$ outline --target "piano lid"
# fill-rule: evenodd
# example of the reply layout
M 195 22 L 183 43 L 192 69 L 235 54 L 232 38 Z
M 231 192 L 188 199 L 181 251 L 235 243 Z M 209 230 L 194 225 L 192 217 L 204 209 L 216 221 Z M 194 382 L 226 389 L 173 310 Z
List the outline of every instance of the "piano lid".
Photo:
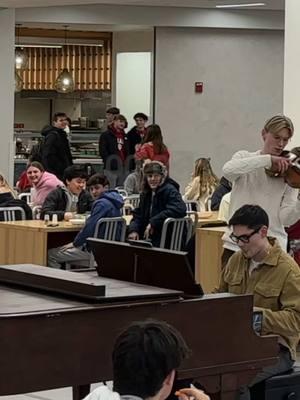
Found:
M 55 295 L 60 306 L 83 306 L 88 302 L 96 302 L 102 304 L 121 302 L 126 302 L 166 301 L 170 300 L 178 302 L 181 298 L 182 292 L 137 284 L 133 283 L 99 277 L 96 272 L 90 273 L 77 273 L 29 264 L 18 265 L 0 266 L 0 272 L 1 296 L 0 313 L 5 311 L 5 304 L 9 305 L 8 296 L 12 305 L 20 302 L 15 300 L 23 294 L 35 299 L 36 306 L 36 310 L 40 310 L 39 297 L 45 299 Z M 83 302 L 74 302 L 69 303 L 68 299 L 78 299 Z M 15 301 L 9 293 L 14 291 Z M 28 311 L 32 311 L 32 305 L 30 305 Z M 23 310 L 25 310 L 21 301 Z M 29 301 L 28 305 L 33 301 Z M 12 311 L 11 306 L 9 311 Z

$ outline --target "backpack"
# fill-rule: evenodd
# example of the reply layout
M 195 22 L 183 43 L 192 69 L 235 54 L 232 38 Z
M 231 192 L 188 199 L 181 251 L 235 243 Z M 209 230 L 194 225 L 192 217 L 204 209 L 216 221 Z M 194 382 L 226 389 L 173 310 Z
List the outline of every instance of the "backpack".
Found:
M 43 136 L 42 138 L 38 140 L 38 143 L 32 146 L 29 156 L 31 162 L 36 161 L 42 163 L 42 154 L 43 146 L 45 142 L 45 138 Z

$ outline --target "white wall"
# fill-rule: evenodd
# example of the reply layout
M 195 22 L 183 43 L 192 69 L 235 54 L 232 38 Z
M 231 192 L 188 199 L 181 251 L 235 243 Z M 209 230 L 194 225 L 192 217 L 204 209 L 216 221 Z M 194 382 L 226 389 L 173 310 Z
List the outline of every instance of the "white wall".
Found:
M 283 31 L 217 30 L 173 28 L 157 28 L 156 96 L 156 122 L 162 126 L 165 141 L 172 153 L 171 168 L 171 175 L 181 183 L 182 189 L 188 180 L 193 167 L 193 162 L 197 157 L 206 156 L 211 157 L 214 170 L 220 176 L 223 163 L 238 149 L 255 150 L 260 147 L 260 132 L 265 120 L 274 114 L 283 112 Z M 194 84 L 197 81 L 204 82 L 204 94 L 194 94 Z
M 284 76 L 284 113 L 294 120 L 295 132 L 290 148 L 294 146 L 299 146 L 300 142 L 300 100 L 299 96 L 300 88 L 300 48 L 299 44 L 300 36 L 300 27 L 299 22 L 300 4 L 299 0 L 290 0 L 286 2 L 286 12 L 285 16 L 286 20 L 285 27 L 285 53 Z
M 126 53 L 117 53 L 116 72 L 116 104 L 121 110 L 122 114 L 126 115 L 129 121 L 129 126 L 133 125 L 133 117 L 136 112 L 142 112 L 149 116 L 151 111 L 151 52 L 126 52 Z
M 0 170 L 7 178 L 11 183 L 13 180 L 13 154 L 14 150 L 13 145 L 13 132 L 14 110 L 14 35 L 15 17 L 14 10 L 0 10 L 0 82 L 0 104 L 1 114 L 0 137 Z
M 121 109 L 121 113 L 125 115 L 128 119 L 129 127 L 134 125 L 133 116 L 136 112 L 143 112 L 151 117 L 152 113 L 152 102 L 153 84 L 152 80 L 153 62 L 153 46 L 154 44 L 153 29 L 143 31 L 113 32 L 113 45 L 112 60 L 113 64 L 112 73 L 112 105 L 115 105 Z

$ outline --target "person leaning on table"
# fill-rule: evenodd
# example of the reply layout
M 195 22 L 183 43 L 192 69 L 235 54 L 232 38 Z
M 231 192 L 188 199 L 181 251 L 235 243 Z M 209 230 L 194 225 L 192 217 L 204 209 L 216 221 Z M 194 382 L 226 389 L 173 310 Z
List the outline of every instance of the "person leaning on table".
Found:
M 85 190 L 87 175 L 85 171 L 78 165 L 73 165 L 65 169 L 63 183 L 64 181 L 64 186 L 59 187 L 50 192 L 47 196 L 42 206 L 41 213 L 42 220 L 47 213 L 50 217 L 56 213 L 58 220 L 69 220 L 73 218 L 75 214 L 83 214 L 91 210 L 93 199 L 89 192 Z

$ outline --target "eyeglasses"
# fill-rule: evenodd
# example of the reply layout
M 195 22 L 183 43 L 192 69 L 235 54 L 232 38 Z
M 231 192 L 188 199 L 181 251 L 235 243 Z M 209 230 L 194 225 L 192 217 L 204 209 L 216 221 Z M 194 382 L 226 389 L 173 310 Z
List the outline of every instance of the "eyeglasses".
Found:
M 233 232 L 230 234 L 230 238 L 234 243 L 238 244 L 239 241 L 246 244 L 249 243 L 250 239 L 254 234 L 258 233 L 262 226 L 260 226 L 253 231 L 253 232 L 248 235 L 244 234 L 245 235 L 236 236 Z

